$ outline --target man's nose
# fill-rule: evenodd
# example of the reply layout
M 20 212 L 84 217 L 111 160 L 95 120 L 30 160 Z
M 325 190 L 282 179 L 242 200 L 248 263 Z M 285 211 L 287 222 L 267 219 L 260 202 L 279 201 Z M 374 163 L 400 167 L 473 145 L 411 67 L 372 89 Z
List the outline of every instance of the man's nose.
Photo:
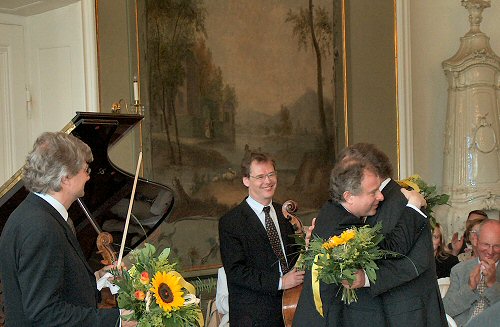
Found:
M 377 190 L 376 199 L 380 202 L 384 200 L 384 197 L 380 190 L 378 192 Z

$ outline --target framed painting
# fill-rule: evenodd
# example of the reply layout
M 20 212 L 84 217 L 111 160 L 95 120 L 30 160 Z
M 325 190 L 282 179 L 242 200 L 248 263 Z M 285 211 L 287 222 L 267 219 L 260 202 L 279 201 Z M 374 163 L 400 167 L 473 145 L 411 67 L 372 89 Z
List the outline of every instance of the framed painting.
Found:
M 115 66 L 120 59 L 114 58 L 111 43 L 118 37 L 117 25 L 128 26 L 123 39 L 127 39 L 127 83 L 121 88 L 133 98 L 132 80 L 138 77 L 144 118 L 139 137 L 145 156 L 144 177 L 169 186 L 175 191 L 175 206 L 172 216 L 147 239 L 158 247 L 170 247 L 179 260 L 187 276 L 213 275 L 221 264 L 219 252 L 218 218 L 245 198 L 247 191 L 241 182 L 240 162 L 254 150 L 269 153 L 276 161 L 279 179 L 275 199 L 281 203 L 290 199 L 298 201 L 299 215 L 307 226 L 328 197 L 329 174 L 337 153 L 346 145 L 358 142 L 375 142 L 397 163 L 397 129 L 395 43 L 395 2 L 382 5 L 363 0 L 361 4 L 337 0 L 277 0 L 273 1 L 195 0 L 176 1 L 142 0 L 129 0 L 119 5 L 125 17 L 115 23 L 117 9 L 110 7 L 106 22 L 108 33 L 107 42 L 99 46 L 101 59 L 100 82 L 101 97 L 118 86 L 112 80 L 113 74 L 103 74 L 102 68 Z M 373 129 L 370 121 L 380 123 L 384 128 Z M 103 98 L 101 103 L 113 102 Z

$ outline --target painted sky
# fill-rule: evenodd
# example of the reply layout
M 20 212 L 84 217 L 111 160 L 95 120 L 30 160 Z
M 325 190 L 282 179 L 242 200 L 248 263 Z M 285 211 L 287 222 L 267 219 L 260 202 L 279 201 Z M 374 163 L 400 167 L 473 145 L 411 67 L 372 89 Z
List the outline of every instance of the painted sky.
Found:
M 215 64 L 221 67 L 225 83 L 235 87 L 239 103 L 239 111 L 251 110 L 270 113 L 278 112 L 282 104 L 288 105 L 292 103 L 308 89 L 316 89 L 316 64 L 313 48 L 298 50 L 297 38 L 292 35 L 292 23 L 285 23 L 286 14 L 291 7 L 296 13 L 298 8 L 308 6 L 308 0 L 206 0 L 205 5 L 208 11 L 206 26 L 208 35 L 207 44 L 211 50 Z M 324 78 L 324 85 L 325 95 L 331 99 L 331 65 L 329 61 L 324 67 L 327 74 Z M 313 1 L 317 5 L 321 5 L 331 11 L 331 1 Z

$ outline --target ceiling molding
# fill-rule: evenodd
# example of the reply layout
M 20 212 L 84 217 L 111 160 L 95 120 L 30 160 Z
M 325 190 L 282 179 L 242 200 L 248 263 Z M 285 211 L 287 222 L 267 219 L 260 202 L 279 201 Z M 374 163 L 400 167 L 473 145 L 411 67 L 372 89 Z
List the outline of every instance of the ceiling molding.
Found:
M 9 14 L 19 16 L 29 16 L 38 14 L 42 13 L 59 8 L 64 7 L 70 4 L 81 1 L 79 0 L 2 0 L 0 3 L 0 13 Z

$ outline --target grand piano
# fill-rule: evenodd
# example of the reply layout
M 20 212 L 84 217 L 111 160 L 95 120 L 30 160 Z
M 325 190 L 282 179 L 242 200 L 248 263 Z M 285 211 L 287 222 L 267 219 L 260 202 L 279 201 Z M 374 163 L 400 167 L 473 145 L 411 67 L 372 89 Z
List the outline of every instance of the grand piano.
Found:
M 89 145 L 93 151 L 94 161 L 90 164 L 91 176 L 85 187 L 85 196 L 81 199 L 96 222 L 98 228 L 113 235 L 115 251 L 119 249 L 134 180 L 134 176 L 122 170 L 112 163 L 108 156 L 108 151 L 112 147 L 142 120 L 144 116 L 133 114 L 114 114 L 83 112 L 78 112 L 72 120 L 63 130 L 76 136 Z M 138 246 L 150 236 L 169 216 L 174 206 L 174 199 L 173 192 L 169 187 L 143 179 L 139 178 L 136 189 L 128 236 L 124 254 Z M 97 252 L 96 240 L 98 233 L 76 201 L 68 211 L 74 223 L 78 239 L 91 267 L 97 270 L 103 265 L 99 262 L 102 258 Z M 0 188 L 0 234 L 11 213 L 27 195 L 28 191 L 24 188 L 22 180 L 21 169 Z M 0 283 L 0 326 L 3 326 L 4 319 L 1 280 Z

